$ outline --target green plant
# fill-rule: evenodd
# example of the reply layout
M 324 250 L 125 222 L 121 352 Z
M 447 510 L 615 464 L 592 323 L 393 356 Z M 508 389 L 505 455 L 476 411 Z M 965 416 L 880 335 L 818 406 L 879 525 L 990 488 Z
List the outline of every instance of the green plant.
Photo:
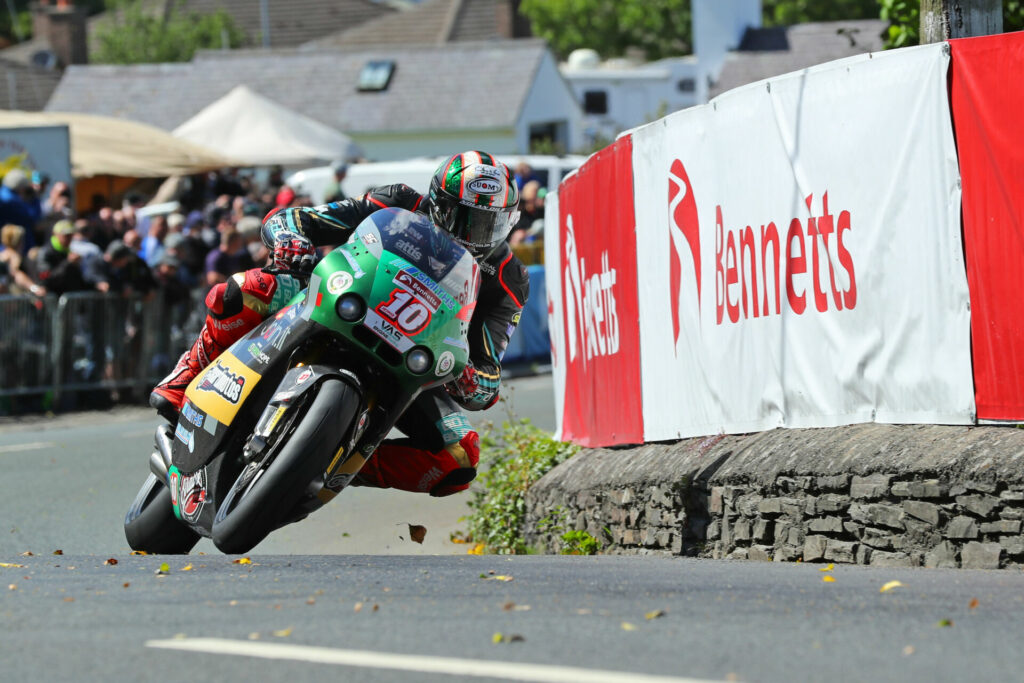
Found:
M 551 435 L 532 425 L 528 419 L 505 423 L 499 432 L 493 426 L 484 430 L 481 441 L 480 473 L 473 488 L 469 505 L 472 511 L 468 518 L 468 534 L 474 543 L 483 545 L 488 552 L 500 554 L 526 554 L 528 550 L 521 529 L 526 513 L 526 495 L 529 488 L 547 472 L 576 453 L 579 447 L 554 440 Z M 548 525 L 562 524 L 557 508 L 545 518 Z
M 564 533 L 561 537 L 564 544 L 560 554 L 569 555 L 596 555 L 601 549 L 602 545 L 600 541 L 585 530 L 575 530 Z

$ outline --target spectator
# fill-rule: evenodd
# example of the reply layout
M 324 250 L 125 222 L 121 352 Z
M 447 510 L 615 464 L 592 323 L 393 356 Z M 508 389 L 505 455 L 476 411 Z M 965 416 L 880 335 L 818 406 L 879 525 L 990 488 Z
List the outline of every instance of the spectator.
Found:
M 0 224 L 6 224 L 10 223 L 19 225 L 26 230 L 24 238 L 23 250 L 26 251 L 37 244 L 35 229 L 42 216 L 42 208 L 27 174 L 19 168 L 13 168 L 6 173 L 0 186 Z
M 167 217 L 163 215 L 156 215 L 151 218 L 149 235 L 142 241 L 142 257 L 151 267 L 155 267 L 156 263 L 162 255 L 164 251 L 164 241 L 168 233 L 169 229 Z
M 69 247 L 72 253 L 77 254 L 81 259 L 80 263 L 83 273 L 89 269 L 94 261 L 103 259 L 103 251 L 94 243 L 90 239 L 92 231 L 92 227 L 87 219 L 78 219 L 73 223 L 74 229 L 73 237 Z
M 28 293 L 38 296 L 45 296 L 46 289 L 35 283 L 32 279 L 23 269 L 23 261 L 21 250 L 25 232 L 23 227 L 13 224 L 6 224 L 0 231 L 0 293 L 11 293 L 15 294 Z
M 126 288 L 126 284 L 123 278 L 125 271 L 132 259 L 136 258 L 132 250 L 119 240 L 114 240 L 108 246 L 101 258 L 97 259 L 83 267 L 83 274 L 87 283 L 91 285 L 98 291 L 105 293 L 122 293 Z
M 137 293 L 148 298 L 155 288 L 155 282 L 150 268 L 138 254 L 138 250 L 141 240 L 135 231 L 131 230 L 125 233 L 124 244 L 132 254 L 132 258 L 128 260 L 121 273 L 121 277 L 123 281 L 125 294 Z
M 37 257 L 37 269 L 41 283 L 48 290 L 58 295 L 69 292 L 88 289 L 80 267 L 80 256 L 69 249 L 75 230 L 71 221 L 65 219 L 57 222 L 54 226 L 50 241 L 39 250 Z
M 348 167 L 346 163 L 342 161 L 336 161 L 332 166 L 333 176 L 333 180 L 326 186 L 324 194 L 326 204 L 327 203 L 342 201 L 347 198 L 341 188 L 341 184 L 346 176 Z
M 225 282 L 232 275 L 249 269 L 253 267 L 252 259 L 244 247 L 242 234 L 233 229 L 227 229 L 221 232 L 221 242 L 219 247 L 208 254 L 206 260 L 206 285 L 211 286 Z
M 190 296 L 188 287 L 183 283 L 179 276 L 180 262 L 172 255 L 164 253 L 158 261 L 153 271 L 154 279 L 158 295 L 168 307 L 172 307 L 189 302 Z
M 529 181 L 536 181 L 540 183 L 541 179 L 527 162 L 522 162 L 516 166 L 515 179 L 516 183 L 520 191 Z

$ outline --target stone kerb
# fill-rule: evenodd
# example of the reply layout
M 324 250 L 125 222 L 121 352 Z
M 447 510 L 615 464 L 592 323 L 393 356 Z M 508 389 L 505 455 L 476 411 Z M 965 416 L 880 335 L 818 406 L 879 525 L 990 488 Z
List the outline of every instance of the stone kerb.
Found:
M 986 568 L 1024 566 L 1024 430 L 1007 427 L 900 426 L 868 424 L 829 429 L 787 429 L 748 435 L 721 436 L 626 448 L 585 450 L 549 473 L 528 492 L 525 533 L 530 543 L 557 553 L 562 532 L 583 529 L 603 542 L 605 552 L 677 554 L 759 560 L 856 563 L 869 565 Z

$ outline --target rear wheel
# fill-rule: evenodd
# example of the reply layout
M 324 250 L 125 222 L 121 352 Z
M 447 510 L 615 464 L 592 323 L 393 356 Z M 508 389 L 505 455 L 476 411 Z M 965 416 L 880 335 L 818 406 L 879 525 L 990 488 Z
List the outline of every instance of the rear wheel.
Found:
M 277 443 L 263 459 L 245 468 L 221 503 L 213 524 L 212 537 L 215 544 L 221 551 L 230 554 L 247 552 L 284 521 L 313 480 L 324 473 L 357 413 L 360 401 L 357 390 L 337 379 L 328 379 L 323 382 L 295 430 L 283 443 Z
M 182 522 L 174 515 L 170 492 L 167 486 L 158 479 L 154 474 L 150 473 L 142 486 L 126 516 L 124 525 L 126 538 L 131 549 L 157 554 L 186 554 L 199 542 L 200 536 Z

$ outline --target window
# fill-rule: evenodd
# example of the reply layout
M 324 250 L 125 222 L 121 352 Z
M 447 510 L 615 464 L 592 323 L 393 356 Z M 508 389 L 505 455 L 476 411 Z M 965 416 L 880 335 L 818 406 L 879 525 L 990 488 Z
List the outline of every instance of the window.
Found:
M 691 93 L 695 92 L 696 86 L 695 79 L 691 78 L 680 79 L 677 83 L 677 88 L 679 92 L 687 93 Z
M 360 73 L 357 88 L 360 91 L 381 91 L 386 90 L 393 75 L 395 68 L 395 61 L 370 61 L 365 64 Z
M 583 106 L 585 114 L 608 114 L 608 96 L 606 91 L 594 90 L 584 91 L 584 99 Z

